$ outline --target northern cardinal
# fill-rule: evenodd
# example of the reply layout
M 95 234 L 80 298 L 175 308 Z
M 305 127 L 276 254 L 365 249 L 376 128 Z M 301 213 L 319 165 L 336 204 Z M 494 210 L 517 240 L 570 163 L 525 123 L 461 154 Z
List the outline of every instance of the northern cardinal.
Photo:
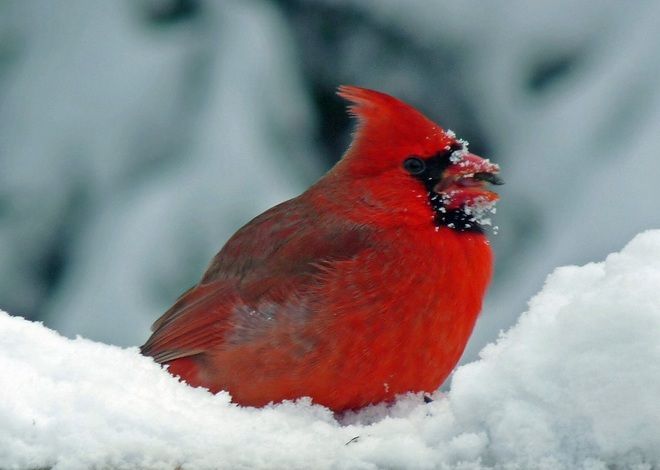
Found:
M 351 147 L 334 167 L 303 194 L 263 212 L 233 235 L 212 261 L 199 283 L 183 294 L 153 326 L 153 333 L 141 350 L 191 385 L 205 387 L 214 393 L 227 389 L 237 404 L 255 406 L 307 396 L 337 412 L 389 400 L 404 392 L 435 391 L 445 380 L 461 356 L 477 318 L 492 270 L 492 253 L 477 213 L 497 201 L 497 194 L 487 189 L 487 183 L 500 183 L 497 165 L 467 152 L 465 143 L 398 99 L 376 91 L 343 85 L 337 94 L 351 102 L 350 111 L 359 121 Z

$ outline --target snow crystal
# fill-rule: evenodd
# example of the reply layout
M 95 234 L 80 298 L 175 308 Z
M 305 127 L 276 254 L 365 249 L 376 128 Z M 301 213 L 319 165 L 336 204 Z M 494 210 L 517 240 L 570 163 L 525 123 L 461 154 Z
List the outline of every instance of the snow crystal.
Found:
M 457 139 L 458 143 L 462 146 L 461 148 L 456 150 L 451 153 L 449 158 L 451 163 L 456 164 L 460 163 L 465 155 L 468 154 L 468 150 L 469 142 L 462 139 Z
M 660 405 L 660 230 L 642 233 L 620 252 L 609 256 L 604 262 L 556 269 L 515 326 L 481 352 L 480 359 L 457 369 L 447 395 L 436 392 L 428 405 L 421 394 L 404 396 L 391 405 L 378 404 L 340 417 L 306 399 L 256 409 L 232 405 L 228 393 L 214 395 L 179 382 L 134 348 L 123 349 L 82 339 L 69 340 L 38 324 L 0 312 L 0 467 L 16 469 L 137 468 L 145 469 L 278 468 L 371 468 L 554 469 L 650 468 L 660 464 Z
M 492 225 L 492 220 L 486 215 L 495 213 L 495 207 L 496 201 L 489 201 L 482 197 L 478 197 L 471 204 L 464 206 L 464 212 L 470 217 L 470 221 L 475 222 L 481 225 Z

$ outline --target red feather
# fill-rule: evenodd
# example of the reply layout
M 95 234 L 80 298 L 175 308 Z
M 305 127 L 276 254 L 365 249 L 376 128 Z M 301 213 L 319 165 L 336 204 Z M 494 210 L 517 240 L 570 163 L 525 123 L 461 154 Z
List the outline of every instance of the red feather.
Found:
M 441 385 L 461 356 L 479 312 L 492 269 L 492 253 L 481 230 L 458 230 L 439 224 L 426 183 L 403 169 L 403 162 L 411 156 L 440 161 L 456 140 L 412 107 L 383 93 L 352 87 L 341 87 L 339 94 L 353 103 L 351 110 L 361 120 L 352 146 L 339 164 L 302 195 L 268 210 L 238 231 L 217 254 L 199 284 L 184 294 L 154 325 L 154 333 L 141 350 L 192 385 L 206 387 L 213 391 L 228 390 L 237 403 L 256 406 L 306 396 L 338 412 L 393 398 L 396 394 L 412 391 L 433 391 Z M 470 192 L 478 192 L 480 187 L 471 183 Z

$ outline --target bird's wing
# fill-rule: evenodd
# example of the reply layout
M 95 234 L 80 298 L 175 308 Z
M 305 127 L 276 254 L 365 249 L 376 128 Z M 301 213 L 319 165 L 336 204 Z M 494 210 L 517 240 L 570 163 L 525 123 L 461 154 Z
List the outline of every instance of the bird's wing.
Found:
M 190 289 L 180 297 L 174 305 L 152 325 L 153 334 L 140 349 L 144 355 L 152 356 L 157 363 L 165 363 L 179 358 L 196 355 L 202 352 L 219 337 L 221 337 L 225 329 L 222 321 L 227 318 L 230 311 L 227 307 L 235 297 L 235 293 L 227 283 L 212 283 L 214 284 L 198 285 Z
M 248 337 L 255 332 L 263 332 L 275 325 L 279 317 L 287 314 L 286 310 L 295 307 L 297 316 L 308 314 L 299 310 L 309 308 L 305 299 L 310 287 L 321 281 L 319 274 L 332 268 L 333 263 L 350 259 L 372 246 L 371 228 L 326 217 L 316 217 L 304 206 L 293 200 L 273 208 L 255 219 L 240 230 L 232 237 L 214 259 L 199 284 L 184 293 L 168 311 L 154 323 L 152 335 L 141 349 L 144 354 L 153 356 L 156 361 L 162 363 L 183 357 L 196 355 L 222 343 L 230 330 L 241 331 L 241 337 Z M 266 305 L 266 311 L 259 307 Z

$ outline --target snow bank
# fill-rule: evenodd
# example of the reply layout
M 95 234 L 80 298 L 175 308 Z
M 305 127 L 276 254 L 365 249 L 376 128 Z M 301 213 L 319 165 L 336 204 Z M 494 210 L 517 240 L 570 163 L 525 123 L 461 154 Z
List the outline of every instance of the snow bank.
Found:
M 624 468 L 647 469 L 660 463 L 660 230 L 639 234 L 623 251 L 609 256 L 605 262 L 559 268 L 551 275 L 518 324 L 482 351 L 480 360 L 457 369 L 449 393 L 426 405 L 419 396 L 404 396 L 390 408 L 380 405 L 338 419 L 328 410 L 304 400 L 260 409 L 242 408 L 231 404 L 227 393 L 214 396 L 176 381 L 134 348 L 123 349 L 82 339 L 69 340 L 35 323 L 0 313 L 0 469 L 67 468 L 201 468 L 424 468 L 589 469 Z

